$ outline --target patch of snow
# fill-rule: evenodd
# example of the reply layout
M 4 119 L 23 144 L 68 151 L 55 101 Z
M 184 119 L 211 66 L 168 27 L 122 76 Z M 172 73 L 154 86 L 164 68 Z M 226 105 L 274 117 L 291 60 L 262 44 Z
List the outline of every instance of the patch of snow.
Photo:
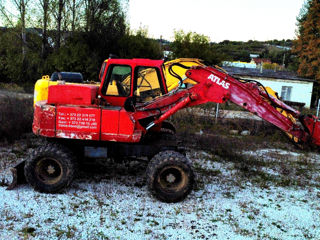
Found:
M 267 187 L 262 187 L 243 175 L 233 162 L 229 162 L 205 152 L 192 151 L 186 154 L 197 167 L 198 186 L 184 201 L 172 204 L 162 203 L 150 195 L 145 185 L 139 187 L 134 184 L 144 182 L 143 174 L 133 174 L 117 169 L 124 174 L 103 173 L 98 183 L 93 177 L 87 176 L 75 180 L 71 187 L 60 194 L 46 194 L 35 192 L 29 185 L 23 185 L 12 191 L 7 191 L 4 187 L 0 187 L 0 239 L 21 239 L 26 236 L 32 239 L 118 239 L 267 239 L 320 239 L 320 190 L 318 186 L 309 185 L 280 187 L 272 184 Z M 253 153 L 259 156 L 270 155 L 270 160 L 275 161 L 274 153 L 296 157 L 300 157 L 300 153 L 286 151 L 275 149 L 262 149 Z M 277 169 L 263 167 L 262 170 L 276 175 Z M 317 159 L 319 164 L 319 155 L 306 155 L 307 158 Z M 143 168 L 137 162 L 130 167 Z M 28 234 L 26 229 L 31 229 Z
M 255 151 L 244 151 L 242 152 L 243 154 L 259 156 L 265 156 L 267 154 L 272 154 L 287 155 L 297 157 L 301 155 L 301 153 L 293 152 L 288 151 L 280 149 L 259 149 Z

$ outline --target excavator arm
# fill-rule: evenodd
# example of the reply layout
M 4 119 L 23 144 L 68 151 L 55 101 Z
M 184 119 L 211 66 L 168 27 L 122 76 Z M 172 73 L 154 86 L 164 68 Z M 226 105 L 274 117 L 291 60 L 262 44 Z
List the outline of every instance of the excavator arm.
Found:
M 300 112 L 283 103 L 274 93 L 271 89 L 265 87 L 258 82 L 254 81 L 246 81 L 240 80 L 216 68 L 201 65 L 189 68 L 185 74 L 187 78 L 197 83 L 188 89 L 176 90 L 162 97 L 155 101 L 137 107 L 137 111 L 134 115 L 137 120 L 146 117 L 146 112 L 157 117 L 145 127 L 147 131 L 154 126 L 159 124 L 179 110 L 183 108 L 189 107 L 209 102 L 221 103 L 228 100 L 242 107 L 281 129 L 297 143 L 320 146 L 320 125 L 317 117 L 308 115 L 308 116 L 301 115 Z

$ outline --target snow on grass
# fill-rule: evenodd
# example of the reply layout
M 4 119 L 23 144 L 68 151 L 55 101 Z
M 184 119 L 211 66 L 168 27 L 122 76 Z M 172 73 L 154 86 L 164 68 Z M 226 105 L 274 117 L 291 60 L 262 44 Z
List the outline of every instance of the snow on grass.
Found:
M 20 239 L 26 237 L 32 239 L 184 239 L 320 239 L 320 195 L 319 180 L 316 185 L 312 176 L 317 174 L 320 163 L 319 155 L 290 152 L 283 152 L 276 149 L 263 149 L 252 153 L 245 152 L 245 156 L 258 156 L 257 163 L 250 160 L 250 165 L 243 168 L 236 162 L 228 161 L 205 152 L 197 151 L 188 152 L 187 156 L 193 161 L 196 171 L 197 184 L 194 191 L 182 202 L 173 204 L 162 203 L 150 195 L 144 183 L 144 174 L 145 165 L 134 161 L 128 168 L 122 164 L 111 166 L 106 173 L 86 174 L 75 180 L 71 187 L 60 194 L 44 194 L 36 192 L 28 185 L 23 185 L 12 191 L 7 191 L 4 187 L 0 187 L 0 239 Z M 316 169 L 308 171 L 307 175 L 312 177 L 303 185 L 296 184 L 288 180 L 285 170 L 297 165 L 305 168 L 310 165 Z M 268 173 L 267 169 L 273 169 L 277 180 L 272 180 L 274 174 Z M 308 165 L 301 165 L 302 160 L 306 161 Z

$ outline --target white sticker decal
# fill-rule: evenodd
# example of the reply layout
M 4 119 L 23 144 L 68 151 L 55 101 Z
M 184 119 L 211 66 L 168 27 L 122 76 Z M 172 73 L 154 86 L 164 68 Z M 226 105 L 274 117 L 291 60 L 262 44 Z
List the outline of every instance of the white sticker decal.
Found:
M 210 74 L 208 78 L 209 79 L 214 83 L 216 83 L 216 84 L 221 86 L 226 89 L 229 89 L 230 83 L 227 83 L 223 80 L 222 80 L 218 77 L 212 74 Z

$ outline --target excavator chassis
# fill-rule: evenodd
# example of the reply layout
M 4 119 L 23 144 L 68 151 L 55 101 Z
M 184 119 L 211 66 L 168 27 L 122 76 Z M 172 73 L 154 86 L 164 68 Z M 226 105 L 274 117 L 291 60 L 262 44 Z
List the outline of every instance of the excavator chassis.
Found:
M 129 143 L 109 142 L 106 144 L 102 144 L 98 142 L 84 145 L 83 141 L 75 140 L 69 140 L 61 139 L 54 141 L 51 139 L 47 139 L 47 141 L 43 141 L 43 145 L 50 143 L 57 144 L 65 147 L 72 151 L 74 155 L 77 153 L 77 159 L 86 159 L 90 161 L 90 159 L 102 159 L 113 158 L 114 160 L 125 159 L 150 159 L 159 152 L 169 150 L 175 151 L 185 156 L 185 148 L 178 146 L 175 136 L 175 130 L 173 126 L 170 122 L 166 121 L 163 125 L 163 128 L 160 134 L 148 136 L 140 143 L 131 144 Z M 11 183 L 7 184 L 7 190 L 12 190 L 18 186 L 18 185 L 27 183 L 24 171 L 26 160 L 26 158 L 14 166 L 10 168 L 11 176 L 12 180 Z

